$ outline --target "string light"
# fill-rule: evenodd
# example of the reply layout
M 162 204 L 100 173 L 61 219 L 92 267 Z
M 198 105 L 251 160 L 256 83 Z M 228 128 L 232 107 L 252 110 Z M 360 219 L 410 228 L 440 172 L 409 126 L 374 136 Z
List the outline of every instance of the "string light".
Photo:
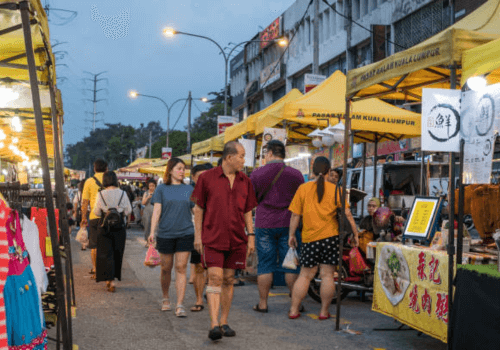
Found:
M 4 87 L 0 87 L 0 107 L 6 107 L 10 102 L 19 98 L 19 93 L 14 91 L 10 88 Z
M 12 140 L 13 145 L 14 144 L 17 144 L 19 141 L 20 140 L 16 137 L 15 136 Z
M 11 126 L 13 131 L 16 132 L 21 132 L 23 127 L 20 119 L 18 116 L 14 116 L 11 121 Z

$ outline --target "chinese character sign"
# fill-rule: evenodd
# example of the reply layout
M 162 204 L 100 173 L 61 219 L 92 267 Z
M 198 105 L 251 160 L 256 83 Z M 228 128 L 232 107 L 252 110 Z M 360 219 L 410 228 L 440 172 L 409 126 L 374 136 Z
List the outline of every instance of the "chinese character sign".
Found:
M 420 248 L 389 243 L 377 243 L 377 260 L 375 270 L 374 292 L 372 309 L 376 311 L 394 318 L 401 322 L 440 340 L 446 343 L 449 314 L 448 305 L 448 258 L 445 251 L 434 251 Z
M 423 89 L 422 104 L 422 121 L 421 126 L 422 150 L 426 151 L 449 152 L 459 152 L 460 132 L 460 96 L 461 94 L 459 90 L 436 89 Z
M 431 198 L 417 197 L 414 202 L 410 213 L 409 222 L 404 232 L 405 236 L 417 239 L 428 239 L 432 233 L 434 219 L 439 208 L 440 203 L 439 198 Z
M 463 126 L 461 134 L 465 142 L 464 153 L 464 184 L 488 184 L 491 182 L 492 162 L 496 136 L 500 130 L 499 106 L 500 102 L 500 84 L 496 84 L 488 87 L 480 91 L 468 91 L 462 94 L 461 115 L 461 122 Z

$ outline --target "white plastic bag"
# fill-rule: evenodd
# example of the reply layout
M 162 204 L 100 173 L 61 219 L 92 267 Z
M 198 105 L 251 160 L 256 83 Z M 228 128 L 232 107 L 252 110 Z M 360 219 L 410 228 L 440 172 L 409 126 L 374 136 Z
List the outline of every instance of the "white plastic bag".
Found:
M 299 258 L 295 248 L 289 248 L 282 265 L 282 267 L 288 269 L 295 270 L 298 268 L 299 262 Z
M 77 241 L 83 245 L 85 245 L 89 243 L 87 228 L 85 227 L 81 227 L 78 232 L 76 236 L 76 241 Z

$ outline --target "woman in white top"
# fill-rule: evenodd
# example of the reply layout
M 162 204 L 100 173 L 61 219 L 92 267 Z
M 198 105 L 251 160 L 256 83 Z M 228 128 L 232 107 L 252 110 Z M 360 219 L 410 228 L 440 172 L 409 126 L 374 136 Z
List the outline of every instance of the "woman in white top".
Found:
M 115 292 L 114 279 L 121 280 L 121 270 L 126 239 L 126 228 L 125 218 L 133 211 L 127 194 L 119 188 L 118 180 L 116 175 L 113 171 L 104 173 L 102 183 L 104 188 L 97 197 L 94 209 L 94 214 L 101 217 L 98 234 L 97 245 L 96 274 L 96 282 L 106 281 L 107 292 Z M 114 207 L 121 216 L 121 223 L 120 227 L 109 227 L 104 221 L 106 214 Z

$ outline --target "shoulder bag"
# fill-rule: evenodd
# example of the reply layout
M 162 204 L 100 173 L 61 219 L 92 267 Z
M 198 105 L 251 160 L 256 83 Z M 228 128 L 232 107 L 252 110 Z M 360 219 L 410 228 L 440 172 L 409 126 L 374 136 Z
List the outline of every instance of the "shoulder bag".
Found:
M 271 183 L 266 189 L 259 197 L 257 200 L 258 204 L 260 204 L 265 198 L 268 193 L 272 188 L 280 177 L 286 167 L 286 163 L 285 165 L 284 163 L 282 167 L 275 177 Z
M 341 223 L 343 222 L 344 232 L 348 235 L 352 234 L 353 232 L 351 225 L 347 218 L 345 214 L 343 216 L 342 213 L 342 209 L 341 204 L 339 207 L 338 203 L 337 198 L 340 197 L 342 201 L 342 191 L 339 186 L 335 185 L 336 186 L 335 193 L 335 204 L 337 207 L 337 212 L 336 214 L 339 225 L 339 232 L 341 227 Z

